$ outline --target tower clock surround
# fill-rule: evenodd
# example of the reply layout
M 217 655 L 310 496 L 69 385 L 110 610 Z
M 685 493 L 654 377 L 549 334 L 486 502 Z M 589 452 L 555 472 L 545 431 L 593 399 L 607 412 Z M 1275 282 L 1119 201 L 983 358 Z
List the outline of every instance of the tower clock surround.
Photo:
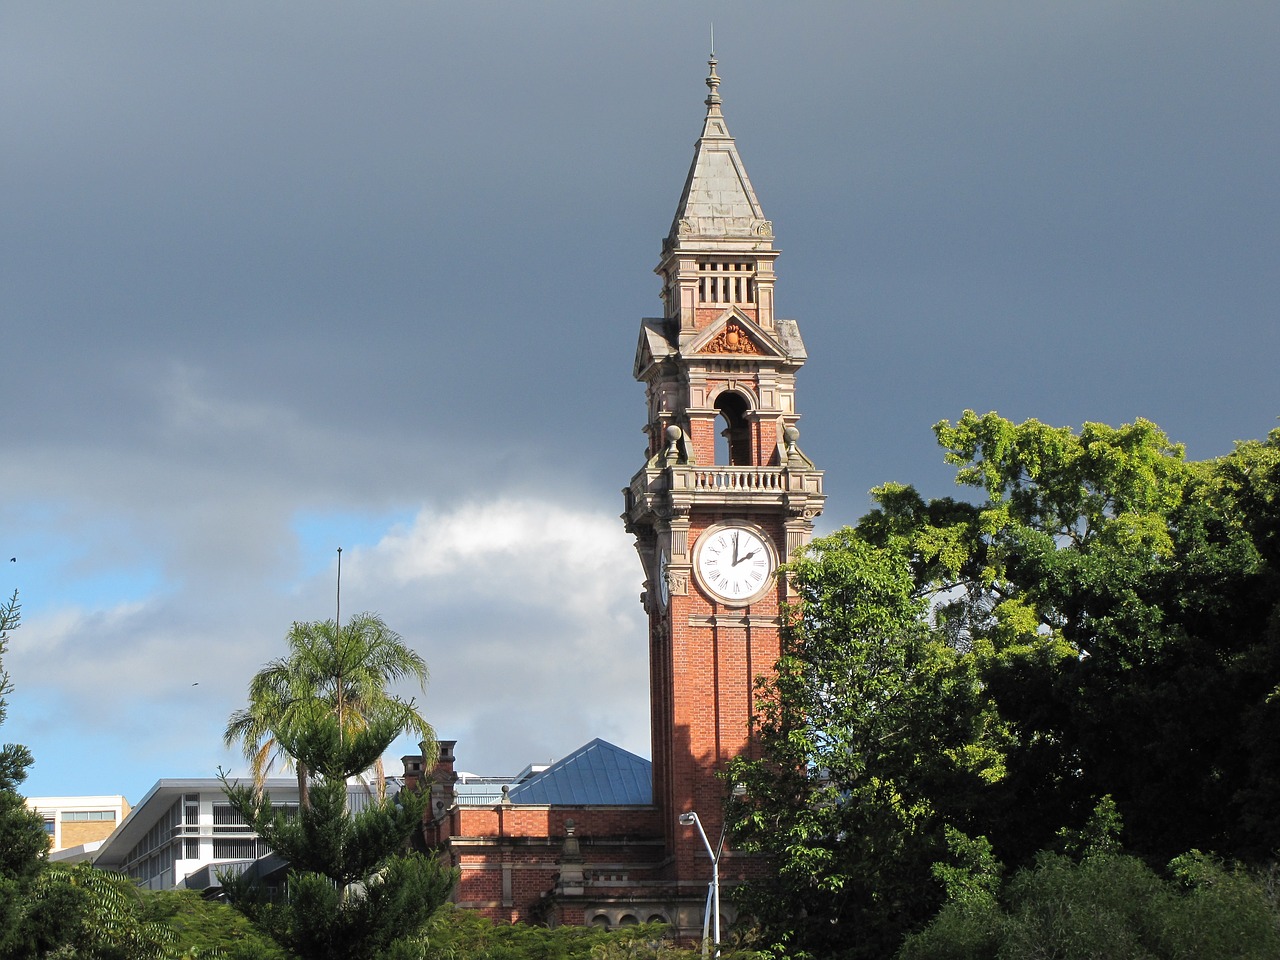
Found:
M 697 583 L 710 598 L 731 607 L 746 606 L 759 599 L 770 589 L 777 566 L 776 552 L 768 534 L 761 526 L 744 521 L 726 521 L 715 524 L 703 531 L 694 545 L 693 568 Z

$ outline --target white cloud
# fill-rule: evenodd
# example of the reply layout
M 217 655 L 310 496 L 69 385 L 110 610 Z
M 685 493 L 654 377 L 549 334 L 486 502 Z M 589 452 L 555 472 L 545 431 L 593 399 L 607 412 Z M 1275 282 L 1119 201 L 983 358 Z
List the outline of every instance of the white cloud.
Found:
M 638 596 L 643 575 L 629 537 L 615 516 L 579 510 L 549 500 L 505 498 L 490 502 L 473 501 L 445 511 L 423 510 L 409 528 L 393 530 L 372 549 L 354 551 L 344 597 L 383 595 L 382 611 L 395 610 L 393 625 L 408 637 L 421 630 L 422 651 L 433 671 L 428 713 L 443 737 L 460 739 L 459 756 L 465 766 L 512 770 L 533 759 L 560 755 L 597 735 L 648 755 L 647 640 Z
M 411 690 L 442 737 L 459 740 L 459 756 L 469 768 L 515 772 L 529 762 L 562 755 L 597 735 L 648 755 L 647 647 L 638 594 L 643 572 L 618 519 L 544 499 L 503 497 L 444 509 L 422 508 L 411 525 L 386 531 L 373 547 L 357 547 L 344 554 L 343 617 L 358 610 L 376 610 L 427 659 L 433 678 L 425 695 Z M 9 664 L 21 692 L 7 734 L 38 749 L 37 782 L 40 793 L 66 792 L 65 777 L 80 781 L 91 774 L 75 756 L 92 730 L 95 791 L 139 793 L 162 776 L 210 775 L 218 765 L 239 766 L 239 758 L 224 751 L 218 738 L 227 716 L 242 703 L 251 673 L 284 650 L 283 638 L 291 621 L 332 617 L 334 599 L 331 569 L 297 584 L 240 581 L 230 590 L 222 579 L 168 584 L 144 600 L 91 609 L 70 605 L 38 612 L 15 634 Z M 275 539 L 279 525 L 269 525 L 260 536 Z M 183 552 L 199 552 L 202 544 L 189 542 Z

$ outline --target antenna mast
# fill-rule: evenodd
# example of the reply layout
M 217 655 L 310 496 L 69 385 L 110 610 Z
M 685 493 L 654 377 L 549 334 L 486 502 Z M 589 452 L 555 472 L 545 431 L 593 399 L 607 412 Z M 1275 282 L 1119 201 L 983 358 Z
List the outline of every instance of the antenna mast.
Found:
M 340 630 L 340 614 L 341 572 L 341 560 L 342 548 L 338 546 L 337 551 L 336 605 L 335 622 L 335 637 L 337 630 Z

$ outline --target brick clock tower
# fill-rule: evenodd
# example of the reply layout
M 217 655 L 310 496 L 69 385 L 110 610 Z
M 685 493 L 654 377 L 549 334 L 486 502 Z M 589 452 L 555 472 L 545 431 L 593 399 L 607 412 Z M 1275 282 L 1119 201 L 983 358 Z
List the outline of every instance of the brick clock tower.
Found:
M 653 794 L 665 830 L 666 874 L 683 891 L 705 890 L 710 868 L 697 828 L 678 825 L 679 814 L 696 810 L 713 845 L 720 834 L 727 785 L 717 776 L 729 759 L 752 749 L 748 737 L 755 677 L 772 671 L 779 653 L 779 606 L 786 592 L 775 576 L 779 564 L 808 540 L 823 503 L 822 474 L 799 449 L 794 375 L 807 357 L 795 321 L 775 318 L 773 231 L 760 206 L 722 114 L 715 57 L 711 57 L 704 124 L 685 186 L 656 271 L 662 282 L 663 317 L 643 320 L 633 373 L 647 388 L 647 460 L 624 492 L 626 529 L 634 535 L 646 578 L 643 601 L 649 616 Z M 740 874 L 728 853 L 721 865 L 727 882 Z

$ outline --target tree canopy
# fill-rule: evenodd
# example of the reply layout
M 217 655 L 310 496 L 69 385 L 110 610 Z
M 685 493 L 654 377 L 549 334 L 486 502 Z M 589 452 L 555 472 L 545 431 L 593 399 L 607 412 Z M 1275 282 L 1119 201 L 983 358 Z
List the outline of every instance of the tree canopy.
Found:
M 224 736 L 227 746 L 240 743 L 259 787 L 276 761 L 294 765 L 304 805 L 307 801 L 308 766 L 298 758 L 321 747 L 317 742 L 306 746 L 298 739 L 328 736 L 331 748 L 354 747 L 343 759 L 368 754 L 364 769 L 374 769 L 380 795 L 384 782 L 380 750 L 371 753 L 367 747 L 381 743 L 383 749 L 401 732 L 413 732 L 430 746 L 435 742 L 435 733 L 412 699 L 406 700 L 389 692 L 389 685 L 408 679 L 424 691 L 428 673 L 424 659 L 374 613 L 359 613 L 340 629 L 334 621 L 294 622 L 287 636 L 288 654 L 265 665 L 250 681 L 248 705 L 231 714 Z
M 750 802 L 731 809 L 739 844 L 774 855 L 780 876 L 750 904 L 779 937 L 801 951 L 875 957 L 935 909 L 943 893 L 928 865 L 947 858 L 946 828 L 989 839 L 995 857 L 1015 869 L 1030 865 L 1062 827 L 1080 828 L 1103 796 L 1115 798 L 1127 848 L 1160 864 L 1194 848 L 1256 864 L 1280 847 L 1280 745 L 1274 735 L 1280 712 L 1280 430 L 1213 460 L 1193 462 L 1153 424 L 1142 420 L 1118 428 L 1086 423 L 1079 431 L 967 412 L 957 422 L 939 422 L 934 431 L 959 483 L 979 496 L 925 500 L 910 486 L 888 483 L 873 492 L 878 506 L 855 527 L 817 540 L 783 570 L 795 592 L 776 678 L 762 685 L 757 730 L 764 759 L 739 762 L 729 775 L 748 784 Z

